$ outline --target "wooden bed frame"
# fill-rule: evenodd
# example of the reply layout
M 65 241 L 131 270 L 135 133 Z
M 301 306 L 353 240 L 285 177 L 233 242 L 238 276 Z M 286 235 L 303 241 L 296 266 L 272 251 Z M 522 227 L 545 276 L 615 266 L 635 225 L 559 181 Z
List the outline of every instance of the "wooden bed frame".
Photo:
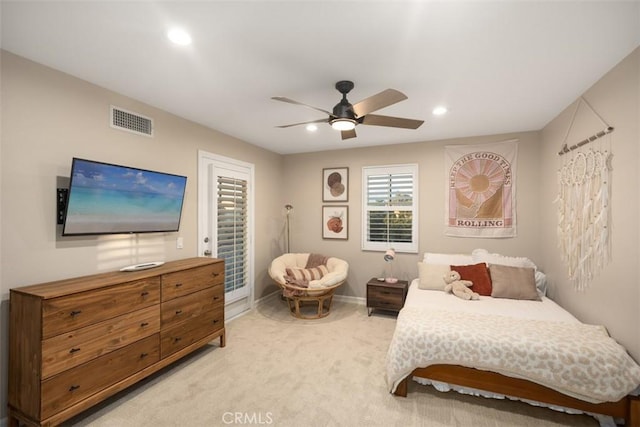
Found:
M 394 393 L 398 396 L 407 397 L 408 382 L 413 376 L 505 395 L 588 412 L 607 415 L 617 418 L 624 419 L 627 427 L 635 427 L 640 426 L 640 396 L 628 396 L 616 402 L 608 402 L 597 404 L 587 402 L 568 396 L 549 388 L 526 380 L 509 377 L 502 374 L 454 365 L 437 364 L 424 368 L 417 368 L 408 376 L 399 383 Z

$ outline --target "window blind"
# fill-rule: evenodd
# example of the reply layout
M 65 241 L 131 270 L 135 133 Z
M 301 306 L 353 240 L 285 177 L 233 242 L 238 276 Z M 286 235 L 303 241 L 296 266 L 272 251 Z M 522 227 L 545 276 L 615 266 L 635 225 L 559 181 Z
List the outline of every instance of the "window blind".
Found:
M 363 244 L 363 249 L 378 250 L 385 250 L 392 245 L 396 250 L 405 251 L 417 251 L 416 214 L 417 210 L 416 193 L 416 186 L 417 166 L 412 165 L 387 168 L 364 168 L 364 180 L 366 186 L 363 210 L 365 217 L 363 222 L 365 226 Z
M 233 178 L 217 176 L 217 257 L 225 260 L 225 292 L 229 292 L 246 286 L 248 273 L 247 258 L 247 181 Z

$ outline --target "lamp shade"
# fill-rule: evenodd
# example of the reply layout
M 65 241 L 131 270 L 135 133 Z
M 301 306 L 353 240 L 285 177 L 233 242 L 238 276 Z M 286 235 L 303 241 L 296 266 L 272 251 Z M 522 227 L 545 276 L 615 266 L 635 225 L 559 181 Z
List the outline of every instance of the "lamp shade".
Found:
M 386 251 L 384 255 L 384 260 L 388 262 L 390 262 L 394 260 L 395 258 L 395 250 L 392 248 Z

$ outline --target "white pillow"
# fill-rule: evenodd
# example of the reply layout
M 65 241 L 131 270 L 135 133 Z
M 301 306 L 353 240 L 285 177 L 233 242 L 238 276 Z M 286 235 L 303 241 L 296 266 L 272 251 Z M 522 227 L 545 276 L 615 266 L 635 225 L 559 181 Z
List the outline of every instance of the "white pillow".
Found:
M 547 286 L 547 282 L 546 275 L 542 272 L 536 269 L 535 274 L 535 279 L 536 287 L 540 296 L 546 296 Z
M 418 288 L 428 290 L 439 290 L 444 291 L 446 284 L 444 281 L 444 276 L 450 272 L 450 266 L 447 264 L 429 264 L 421 262 L 418 262 L 419 278 Z
M 456 254 L 434 253 L 430 253 L 426 252 L 424 256 L 423 262 L 427 264 L 455 265 L 470 265 L 478 263 L 475 262 L 470 254 Z
M 471 255 L 474 262 L 472 263 L 484 262 L 489 265 L 493 264 L 516 267 L 531 268 L 537 269 L 535 263 L 526 257 L 518 257 L 506 256 L 495 253 L 490 253 L 484 249 L 475 249 Z

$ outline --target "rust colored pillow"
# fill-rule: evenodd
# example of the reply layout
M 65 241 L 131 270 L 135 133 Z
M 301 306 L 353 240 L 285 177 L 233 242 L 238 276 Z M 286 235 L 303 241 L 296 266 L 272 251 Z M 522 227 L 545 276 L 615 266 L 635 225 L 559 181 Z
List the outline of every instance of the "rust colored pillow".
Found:
M 451 265 L 451 270 L 457 271 L 460 275 L 462 280 L 470 280 L 473 284 L 471 290 L 483 296 L 491 296 L 492 292 L 492 283 L 488 268 L 485 263 L 477 263 L 479 264 L 467 265 Z

